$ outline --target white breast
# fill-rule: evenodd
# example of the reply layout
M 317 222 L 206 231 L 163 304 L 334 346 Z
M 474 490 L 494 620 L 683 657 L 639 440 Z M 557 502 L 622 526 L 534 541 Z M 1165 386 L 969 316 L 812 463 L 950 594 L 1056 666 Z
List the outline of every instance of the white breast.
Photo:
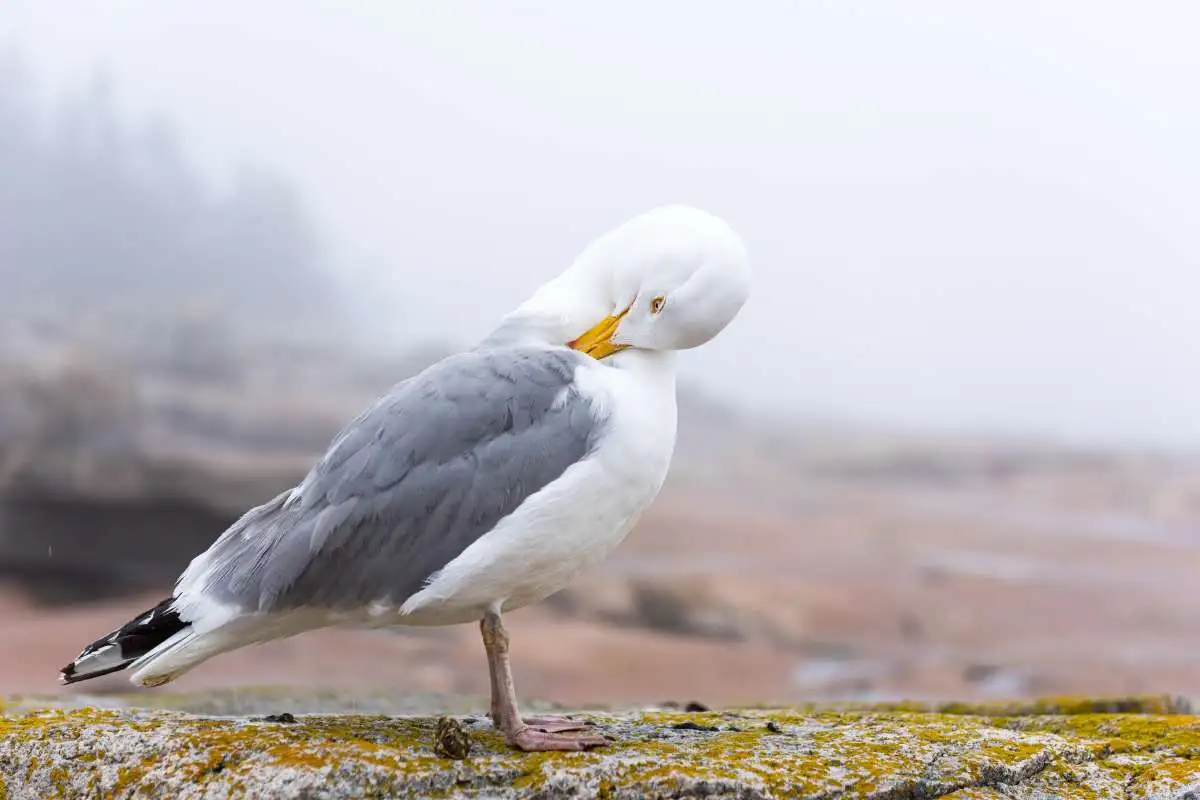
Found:
M 399 615 L 383 614 L 378 624 L 451 624 L 479 619 L 487 608 L 499 603 L 507 610 L 534 603 L 565 587 L 579 572 L 604 558 L 627 534 L 658 493 L 668 469 L 675 442 L 676 414 L 673 361 L 669 355 L 630 352 L 623 355 L 620 370 L 597 362 L 578 368 L 574 388 L 608 419 L 604 435 L 591 455 L 568 468 L 558 479 L 534 495 L 435 575 L 429 584 L 402 604 Z

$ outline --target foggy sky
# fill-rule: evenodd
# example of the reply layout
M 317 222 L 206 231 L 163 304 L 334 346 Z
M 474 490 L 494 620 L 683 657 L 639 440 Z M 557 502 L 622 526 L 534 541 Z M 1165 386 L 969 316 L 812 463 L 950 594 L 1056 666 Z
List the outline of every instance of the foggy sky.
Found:
M 72 2 L 0 0 L 0 43 L 14 43 L 39 74 L 59 90 L 84 85 L 99 65 L 133 116 L 161 110 L 176 119 L 188 145 L 218 180 L 245 159 L 265 163 L 293 177 L 304 191 L 339 266 L 363 285 L 385 284 L 372 307 L 396 343 L 441 339 L 466 345 L 572 258 L 592 236 L 651 206 L 666 202 L 695 203 L 727 218 L 747 241 L 758 283 L 742 315 L 715 343 L 684 358 L 684 372 L 716 392 L 764 408 L 924 427 L 1014 431 L 1091 442 L 1200 446 L 1200 223 L 1200 105 L 1195 102 L 1200 52 L 1194 45 L 1200 7 L 1187 3 L 852 1 L 727 4 L 620 0 L 597 3 Z

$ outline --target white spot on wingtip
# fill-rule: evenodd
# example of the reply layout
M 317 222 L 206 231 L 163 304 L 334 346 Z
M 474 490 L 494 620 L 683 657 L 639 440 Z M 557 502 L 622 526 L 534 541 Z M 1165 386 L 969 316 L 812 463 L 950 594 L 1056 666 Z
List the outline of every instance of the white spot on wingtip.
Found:
M 120 664 L 122 660 L 119 651 L 115 654 L 113 650 L 119 650 L 115 644 L 109 644 L 85 656 L 78 658 L 74 664 L 77 674 L 83 674 L 106 669 Z

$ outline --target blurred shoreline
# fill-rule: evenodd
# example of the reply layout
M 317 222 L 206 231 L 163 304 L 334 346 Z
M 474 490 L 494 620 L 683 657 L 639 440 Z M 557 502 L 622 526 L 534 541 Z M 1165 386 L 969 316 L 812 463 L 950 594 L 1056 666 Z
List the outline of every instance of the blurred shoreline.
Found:
M 519 682 L 531 695 L 563 702 L 695 700 L 721 702 L 1021 696 L 1052 693 L 1200 692 L 1200 596 L 1188 590 L 1200 570 L 1200 458 L 1161 454 L 1085 451 L 1022 443 L 782 427 L 713 403 L 684 388 L 676 463 L 661 498 L 626 542 L 597 570 L 543 604 L 511 614 Z M 165 595 L 178 572 L 240 513 L 296 482 L 338 429 L 381 391 L 440 355 L 432 351 L 376 362 L 330 347 L 267 339 L 217 345 L 206 324 L 193 321 L 156 337 L 6 336 L 0 365 L 0 634 L 19 657 L 0 661 L 0 691 L 54 692 L 57 669 L 82 646 Z M 478 693 L 486 690 L 476 629 L 382 631 L 326 630 L 222 656 L 178 681 L 180 689 L 264 683 Z M 128 685 L 120 675 L 84 685 L 85 693 Z

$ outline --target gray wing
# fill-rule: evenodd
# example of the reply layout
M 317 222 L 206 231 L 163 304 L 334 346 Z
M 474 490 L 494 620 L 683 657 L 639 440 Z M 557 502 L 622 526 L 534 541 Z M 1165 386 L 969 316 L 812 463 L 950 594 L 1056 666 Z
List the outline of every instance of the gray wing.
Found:
M 602 426 L 587 401 L 573 389 L 573 374 L 581 359 L 576 353 L 530 348 L 510 348 L 456 355 L 399 384 L 344 429 L 294 493 L 288 491 L 243 516 L 208 550 L 204 593 L 249 610 L 284 610 L 303 606 L 350 610 L 386 598 L 398 604 L 422 588 L 426 580 L 536 492 L 589 452 Z

